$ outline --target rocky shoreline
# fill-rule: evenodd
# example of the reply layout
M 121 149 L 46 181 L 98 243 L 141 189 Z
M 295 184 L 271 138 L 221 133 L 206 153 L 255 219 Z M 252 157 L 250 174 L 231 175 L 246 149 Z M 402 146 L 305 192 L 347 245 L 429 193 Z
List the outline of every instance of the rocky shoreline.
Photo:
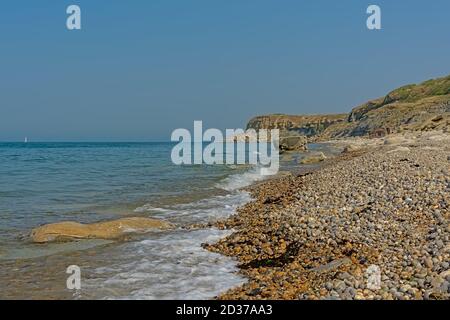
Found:
M 237 214 L 215 224 L 219 228 L 235 229 L 234 233 L 217 243 L 204 245 L 208 250 L 235 257 L 239 261 L 241 271 L 248 279 L 247 283 L 222 294 L 218 299 L 450 299 L 450 134 L 441 132 L 398 134 L 378 139 L 356 138 L 329 142 L 345 150 L 340 156 L 324 161 L 320 168 L 303 171 L 258 184 L 249 189 L 255 200 L 238 209 Z

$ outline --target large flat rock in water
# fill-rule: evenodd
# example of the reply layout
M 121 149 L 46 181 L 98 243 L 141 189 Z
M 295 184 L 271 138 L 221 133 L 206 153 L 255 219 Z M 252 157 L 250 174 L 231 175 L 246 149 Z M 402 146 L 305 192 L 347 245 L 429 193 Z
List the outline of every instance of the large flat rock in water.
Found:
M 154 219 L 138 217 L 131 218 L 126 218 L 110 221 L 88 224 L 83 224 L 70 221 L 44 225 L 36 228 L 32 230 L 31 235 L 32 240 L 37 243 L 42 243 L 58 241 L 67 241 L 81 239 L 115 239 L 130 233 L 143 233 L 155 229 L 167 229 L 171 227 L 171 224 L 165 221 Z

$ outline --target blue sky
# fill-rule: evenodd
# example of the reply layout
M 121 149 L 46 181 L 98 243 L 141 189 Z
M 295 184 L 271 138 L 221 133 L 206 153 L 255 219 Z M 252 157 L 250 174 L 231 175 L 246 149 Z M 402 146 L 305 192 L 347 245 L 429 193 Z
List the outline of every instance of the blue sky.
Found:
M 251 116 L 267 113 L 309 114 L 347 112 L 353 107 L 403 84 L 418 82 L 450 73 L 450 0 L 419 1 L 243 0 L 94 0 L 11 0 L 2 1 L 0 15 L 0 141 L 21 140 L 27 135 L 31 141 L 86 141 L 136 141 L 169 140 L 171 131 L 180 127 L 191 128 L 194 120 L 204 120 L 204 127 L 228 128 L 243 127 Z M 82 31 L 66 30 L 66 7 L 75 3 L 82 8 Z M 382 10 L 382 31 L 369 31 L 366 27 L 366 8 L 371 4 L 378 4 Z

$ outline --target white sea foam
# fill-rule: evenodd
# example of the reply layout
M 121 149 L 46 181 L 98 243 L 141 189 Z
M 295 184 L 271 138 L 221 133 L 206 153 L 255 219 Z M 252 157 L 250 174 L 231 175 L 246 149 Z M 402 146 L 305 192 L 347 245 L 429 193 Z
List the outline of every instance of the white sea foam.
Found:
M 229 176 L 216 185 L 218 188 L 229 191 L 233 191 L 249 186 L 254 183 L 262 180 L 266 178 L 267 176 L 262 175 L 260 168 L 254 167 L 249 170 L 243 173 L 235 174 Z
M 242 284 L 247 280 L 237 273 L 236 261 L 229 257 L 210 252 L 202 248 L 201 243 L 213 243 L 233 232 L 218 230 L 214 229 L 190 230 L 177 229 L 165 232 L 148 234 L 148 239 L 138 242 L 123 244 L 119 251 L 121 256 L 108 266 L 95 269 L 93 275 L 83 284 L 86 291 L 95 292 L 95 296 L 86 295 L 91 298 L 118 299 L 210 299 L 229 289 Z M 162 207 L 155 207 L 150 203 L 136 209 L 136 212 L 145 212 L 157 214 L 159 218 L 166 219 L 184 226 L 191 223 L 213 221 L 227 217 L 236 212 L 236 209 L 251 200 L 250 194 L 239 189 L 264 178 L 256 168 L 243 173 L 233 175 L 221 182 L 218 187 L 231 192 L 226 195 L 219 195 L 189 203 L 169 205 Z
M 173 207 L 175 210 L 172 215 L 173 219 L 176 220 L 182 219 L 184 220 L 188 219 L 197 222 L 205 222 L 225 218 L 235 213 L 236 209 L 240 206 L 251 200 L 250 194 L 246 192 L 236 192 L 223 196 L 217 196 L 187 204 L 181 204 Z
M 135 209 L 134 212 L 137 213 L 157 212 L 165 213 L 171 211 L 168 209 L 157 207 L 155 207 L 149 204 L 146 204 L 142 206 Z
M 120 258 L 120 264 L 94 269 L 95 277 L 85 281 L 84 290 L 95 290 L 96 294 L 105 299 L 209 299 L 233 287 L 243 284 L 245 280 L 242 276 L 238 275 L 235 261 L 228 257 L 207 251 L 200 246 L 204 242 L 213 243 L 232 232 L 214 229 L 194 230 L 196 231 L 180 230 L 154 236 L 150 239 L 135 243 L 128 244 Z M 131 286 L 133 291 L 128 291 Z
M 154 214 L 158 214 L 158 218 L 166 219 L 175 223 L 183 224 L 188 223 L 206 222 L 219 219 L 225 218 L 235 213 L 236 209 L 251 200 L 251 196 L 248 192 L 240 191 L 236 191 L 226 195 L 215 196 L 190 203 L 178 204 L 173 205 L 162 208 L 156 208 L 148 204 L 136 209 L 135 212 Z

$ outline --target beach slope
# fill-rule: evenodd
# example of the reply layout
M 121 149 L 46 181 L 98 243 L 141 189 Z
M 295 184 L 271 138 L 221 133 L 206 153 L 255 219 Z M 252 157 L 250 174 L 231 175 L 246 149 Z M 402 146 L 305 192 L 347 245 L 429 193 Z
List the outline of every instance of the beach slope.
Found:
M 405 135 L 395 135 L 378 139 L 352 138 L 333 142 L 346 151 L 338 157 L 326 160 L 322 168 L 299 175 L 292 175 L 257 185 L 252 190 L 255 200 L 240 208 L 237 214 L 226 220 L 216 223 L 219 227 L 236 229 L 233 234 L 213 245 L 205 245 L 209 250 L 236 257 L 240 263 L 241 272 L 248 277 L 249 282 L 218 297 L 224 299 L 449 299 L 450 262 L 450 135 L 443 132 L 428 132 Z

